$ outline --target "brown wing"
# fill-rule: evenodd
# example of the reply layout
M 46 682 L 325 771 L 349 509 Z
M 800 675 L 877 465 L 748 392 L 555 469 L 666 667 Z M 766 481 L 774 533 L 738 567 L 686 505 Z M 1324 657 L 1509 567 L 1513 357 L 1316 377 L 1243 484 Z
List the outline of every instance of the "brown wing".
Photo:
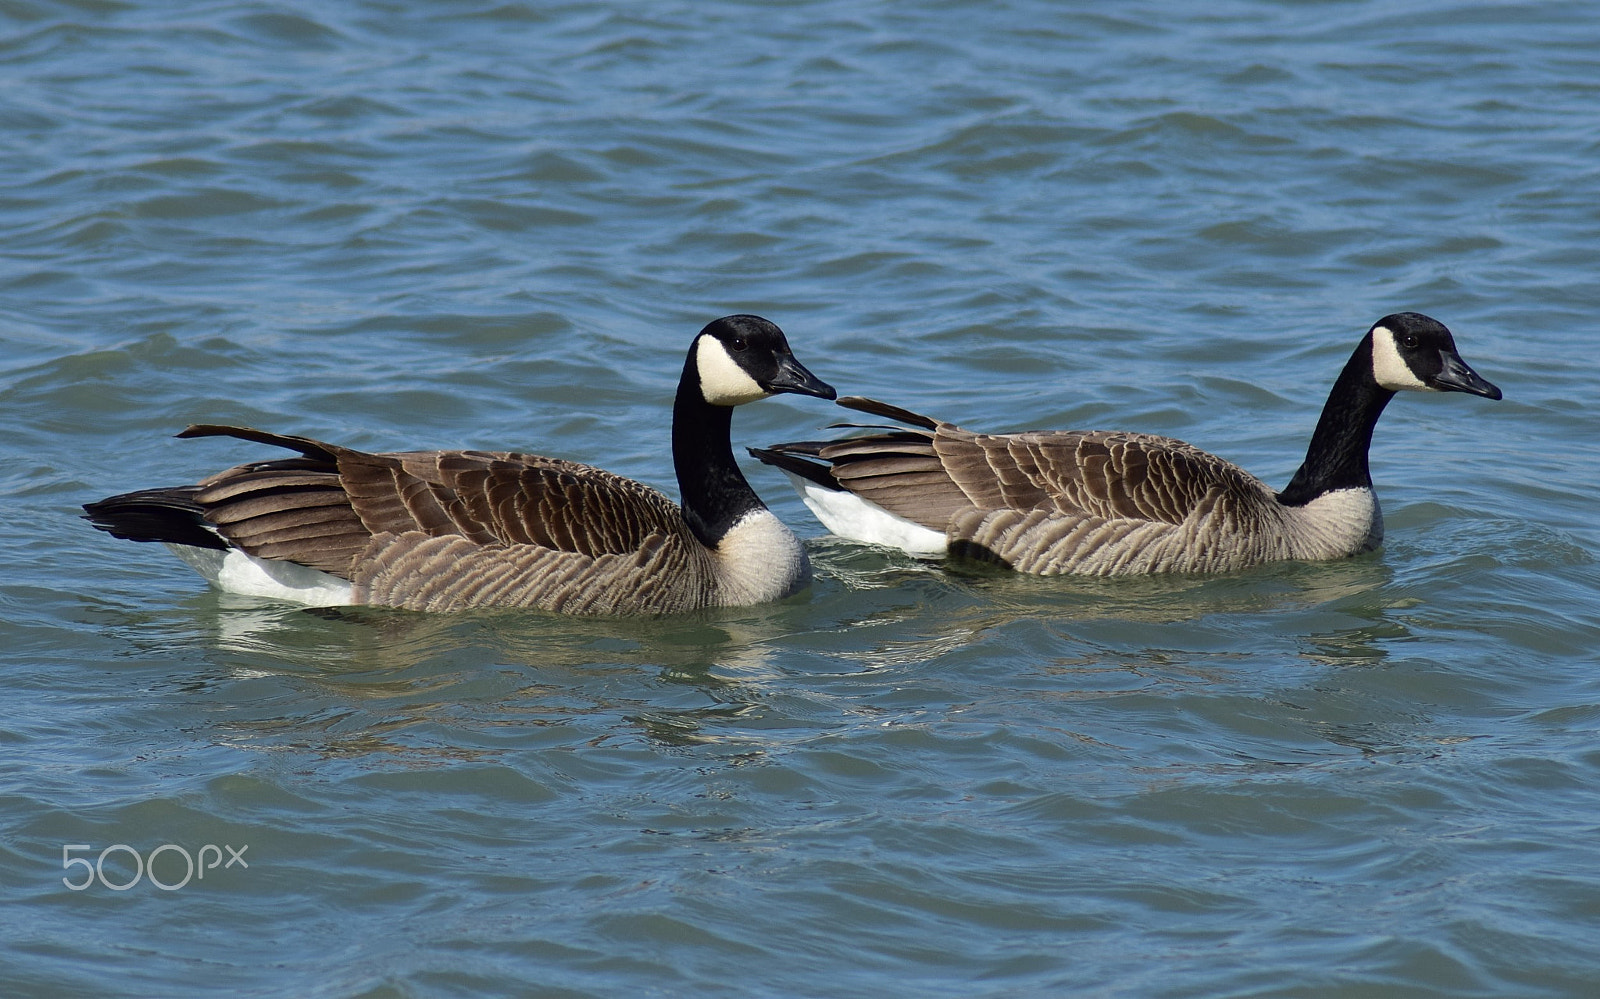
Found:
M 340 459 L 340 472 L 353 507 L 372 533 L 420 531 L 431 536 L 460 535 L 478 544 L 531 545 L 593 557 L 633 552 L 653 536 L 687 531 L 677 505 L 659 492 L 640 483 L 588 465 L 530 454 L 468 451 L 447 451 L 370 455 Z
M 941 426 L 933 445 L 948 473 L 978 509 L 1044 510 L 1107 520 L 1123 519 L 1182 524 L 1219 495 L 1258 495 L 1265 485 L 1233 464 L 1176 439 L 1147 435 L 1099 431 L 1030 432 L 1002 435 L 976 434 Z
M 914 431 L 897 432 L 846 439 L 822 445 L 816 451 L 817 457 L 830 463 L 833 480 L 851 492 L 899 516 L 939 531 L 960 511 L 972 505 L 972 496 L 959 485 L 936 448 L 933 433 Z
M 292 561 L 348 578 L 352 559 L 370 540 L 370 533 L 352 507 L 341 482 L 335 449 L 311 439 L 276 435 L 250 428 L 198 425 L 187 428 L 178 437 L 227 436 L 301 451 L 300 457 L 249 463 L 229 468 L 200 482 L 192 497 L 205 520 L 213 524 L 228 541 L 250 553 L 266 558 Z
M 228 540 L 256 556 L 290 560 L 350 578 L 353 563 L 375 536 L 417 534 L 426 537 L 458 537 L 476 546 L 528 545 L 589 558 L 635 553 L 654 539 L 687 533 L 677 506 L 655 489 L 591 466 L 528 454 L 458 451 L 372 454 L 302 438 L 274 435 L 249 428 L 192 427 L 181 436 L 225 435 L 300 450 L 300 457 L 235 466 L 202 482 L 194 499 Z
M 897 429 L 810 446 L 794 454 L 812 454 L 829 463 L 836 483 L 891 512 L 936 530 L 945 530 L 957 517 L 973 510 L 1041 511 L 1065 517 L 1181 524 L 1222 497 L 1258 496 L 1269 487 L 1231 463 L 1172 438 L 1106 431 L 1049 431 L 1006 434 L 980 434 L 871 400 L 847 397 L 840 405 L 912 424 L 916 429 Z

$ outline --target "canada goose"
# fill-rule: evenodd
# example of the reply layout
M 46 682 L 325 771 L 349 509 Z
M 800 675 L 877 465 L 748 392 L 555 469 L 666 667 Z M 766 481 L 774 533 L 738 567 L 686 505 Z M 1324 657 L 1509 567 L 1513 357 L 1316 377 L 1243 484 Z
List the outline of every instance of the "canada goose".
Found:
M 683 507 L 648 486 L 581 463 L 523 453 L 472 451 L 368 453 L 309 439 L 238 427 L 191 425 L 179 437 L 225 436 L 295 450 L 300 456 L 240 464 L 192 485 L 132 492 L 85 505 L 87 520 L 118 538 L 163 542 L 222 589 L 319 605 L 372 604 L 431 611 L 490 606 L 536 607 L 573 614 L 653 614 L 778 600 L 807 584 L 811 570 L 800 544 L 753 492 L 734 461 L 730 440 L 732 407 L 784 392 L 834 399 L 836 393 L 795 359 L 780 328 L 756 315 L 733 315 L 705 325 L 689 349 L 673 406 L 672 447 Z
M 1178 440 L 1150 435 L 1097 431 L 1042 431 L 986 435 L 860 397 L 841 398 L 838 405 L 911 425 L 839 440 L 781 444 L 751 453 L 785 471 L 814 514 L 837 536 L 903 548 L 915 554 L 953 554 L 990 560 L 1026 573 L 1106 575 L 1231 570 L 1267 561 L 1333 559 L 1373 549 L 1382 541 L 1382 518 L 1369 473 L 1368 452 L 1374 425 L 1396 390 L 1460 391 L 1499 400 L 1502 393 L 1463 362 L 1445 325 L 1417 312 L 1384 317 L 1365 334 L 1331 389 L 1304 461 L 1281 493 L 1238 467 Z

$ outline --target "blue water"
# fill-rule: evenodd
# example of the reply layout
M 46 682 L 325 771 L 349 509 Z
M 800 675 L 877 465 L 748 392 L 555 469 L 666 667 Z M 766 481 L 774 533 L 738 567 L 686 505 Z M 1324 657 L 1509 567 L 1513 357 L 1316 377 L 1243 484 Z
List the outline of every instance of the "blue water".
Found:
M 1600 307 L 1600 14 L 1583 4 L 1261 0 L 1103 5 L 1034 2 L 234 3 L 0 1 L 0 699 L 0 994 L 22 996 L 1358 996 L 1593 996 L 1600 934 L 1600 423 L 1593 404 Z M 985 429 L 1096 427 L 1179 435 L 1282 485 L 1294 471 L 1333 374 L 1374 319 L 1407 308 L 1437 316 L 1506 399 L 1401 396 L 1378 427 L 1372 461 L 1389 533 L 1382 552 L 1328 565 L 1284 565 L 1209 579 L 1037 580 L 918 560 L 825 537 L 775 471 L 751 464 L 751 482 L 807 541 L 819 576 L 809 593 L 773 606 L 647 621 L 576 621 L 529 613 L 321 613 L 218 595 L 162 550 L 112 541 L 78 520 L 79 503 L 131 488 L 181 483 L 261 453 L 251 445 L 170 439 L 187 422 L 238 422 L 365 447 L 516 447 L 593 462 L 671 490 L 668 403 L 690 336 L 716 315 L 755 311 L 783 325 L 802 361 L 835 386 Z M 736 414 L 740 445 L 805 438 L 846 414 L 817 400 L 779 397 Z

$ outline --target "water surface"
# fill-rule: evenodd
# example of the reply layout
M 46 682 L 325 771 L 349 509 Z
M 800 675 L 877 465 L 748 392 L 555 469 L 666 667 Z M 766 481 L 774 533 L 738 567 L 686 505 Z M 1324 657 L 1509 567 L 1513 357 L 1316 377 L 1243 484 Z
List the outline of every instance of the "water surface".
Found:
M 1596 373 L 1600 20 L 1580 5 L 1362 0 L 1071 5 L 1038 2 L 856 3 L 59 3 L 0 2 L 0 490 L 0 690 L 0 991 L 8 995 L 559 996 L 1585 996 L 1600 973 L 1600 727 Z M 1436 315 L 1507 399 L 1401 396 L 1379 424 L 1372 459 L 1389 531 L 1383 551 L 1336 564 L 1276 566 L 1212 579 L 1021 580 L 826 539 L 773 470 L 751 467 L 754 485 L 807 540 L 819 577 L 810 592 L 778 605 L 651 621 L 575 621 L 533 614 L 315 613 L 215 594 L 161 550 L 115 543 L 77 520 L 78 504 L 124 489 L 182 482 L 259 453 L 249 445 L 170 439 L 187 422 L 239 422 L 366 447 L 514 447 L 582 459 L 672 490 L 665 417 L 689 337 L 714 316 L 752 310 L 783 325 L 804 363 L 838 387 L 984 428 L 1105 427 L 1176 435 L 1287 483 L 1336 371 L 1373 320 L 1404 308 Z M 750 445 L 813 435 L 842 411 L 790 396 L 740 410 L 734 435 Z M 205 844 L 245 851 L 179 888 L 110 889 L 165 844 L 149 872 L 171 885 Z M 79 865 L 117 844 L 88 889 Z

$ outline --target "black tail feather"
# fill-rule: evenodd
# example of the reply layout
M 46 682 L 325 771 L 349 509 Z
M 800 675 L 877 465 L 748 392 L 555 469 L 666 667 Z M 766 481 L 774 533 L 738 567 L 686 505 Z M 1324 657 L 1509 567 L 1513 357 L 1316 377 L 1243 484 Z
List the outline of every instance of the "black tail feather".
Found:
M 831 465 L 809 460 L 806 456 L 815 456 L 827 442 L 794 442 L 774 446 L 770 448 L 747 448 L 750 454 L 761 461 L 801 477 L 829 489 L 837 491 L 843 489 L 831 474 Z
M 199 485 L 142 490 L 118 495 L 84 505 L 84 517 L 96 528 L 121 539 L 142 542 L 159 542 L 226 551 L 229 546 L 204 520 L 202 508 L 193 500 L 200 489 Z

